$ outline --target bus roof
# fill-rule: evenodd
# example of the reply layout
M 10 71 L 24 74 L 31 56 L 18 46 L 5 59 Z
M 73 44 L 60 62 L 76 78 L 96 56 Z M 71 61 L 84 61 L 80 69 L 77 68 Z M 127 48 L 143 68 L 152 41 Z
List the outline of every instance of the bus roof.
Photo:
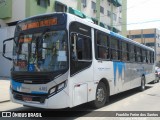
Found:
M 65 13 L 69 15 L 67 16 L 71 16 L 75 18 L 75 20 L 84 24 L 90 26 L 95 29 L 97 29 L 103 32 L 105 32 L 112 36 L 116 37 L 124 41 L 132 43 L 135 45 L 142 47 L 146 49 L 148 49 L 154 51 L 154 49 L 142 44 L 132 40 L 133 39 L 130 39 L 119 34 L 111 31 L 107 29 L 93 23 L 81 18 L 76 16 L 69 13 Z
M 19 23 L 23 22 L 30 19 L 42 16 L 46 16 L 54 14 L 65 14 L 73 19 L 74 22 L 74 20 L 84 24 L 88 26 L 90 26 L 95 29 L 97 29 L 103 32 L 105 32 L 112 36 L 116 37 L 127 42 L 133 43 L 134 44 L 138 46 L 140 46 L 146 49 L 148 49 L 154 51 L 154 49 L 144 45 L 132 40 L 121 35 L 111 31 L 107 29 L 95 24 L 90 21 L 89 21 L 86 19 L 84 19 L 69 13 L 57 12 L 53 12 L 55 13 L 51 13 L 41 14 L 29 17 L 23 20 L 18 22 Z

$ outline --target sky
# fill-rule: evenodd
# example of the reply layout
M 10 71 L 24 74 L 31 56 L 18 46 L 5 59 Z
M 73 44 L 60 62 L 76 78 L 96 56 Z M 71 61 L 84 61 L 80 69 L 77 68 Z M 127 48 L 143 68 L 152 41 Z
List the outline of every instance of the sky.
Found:
M 127 30 L 141 29 L 152 28 L 156 28 L 160 29 L 160 0 L 127 0 Z

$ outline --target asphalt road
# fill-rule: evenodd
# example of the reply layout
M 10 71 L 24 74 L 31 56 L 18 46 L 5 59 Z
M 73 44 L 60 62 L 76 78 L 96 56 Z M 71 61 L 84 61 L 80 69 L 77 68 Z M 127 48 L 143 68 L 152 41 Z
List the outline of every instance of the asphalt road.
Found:
M 160 111 L 160 83 L 155 83 L 157 84 L 148 84 L 145 91 L 141 92 L 137 89 L 130 90 L 116 95 L 110 97 L 110 102 L 107 104 L 102 108 L 98 109 L 94 109 L 87 104 L 85 104 L 72 108 L 63 109 L 59 110 L 49 110 L 36 108 L 24 107 L 21 105 L 10 102 L 6 102 L 0 103 L 0 111 L 13 111 L 17 112 L 34 111 L 46 112 L 55 113 L 58 111 L 58 113 L 63 115 L 64 113 L 64 111 L 71 111 L 68 116 L 66 119 L 88 119 L 96 119 L 118 120 L 160 120 L 160 116 L 158 117 L 156 117 L 156 112 L 154 111 Z M 132 116 L 126 117 L 127 116 L 121 117 L 107 117 L 107 114 L 110 114 L 111 111 L 118 111 L 117 114 L 126 111 L 128 115 L 129 114 L 132 114 L 134 110 L 135 113 L 139 113 L 138 111 L 143 112 L 152 111 L 148 113 L 155 113 L 155 117 L 154 115 L 151 117 L 130 117 Z M 73 116 L 74 117 L 70 117 L 72 111 L 74 113 L 72 114 Z M 76 111 L 83 111 L 81 112 L 74 112 Z

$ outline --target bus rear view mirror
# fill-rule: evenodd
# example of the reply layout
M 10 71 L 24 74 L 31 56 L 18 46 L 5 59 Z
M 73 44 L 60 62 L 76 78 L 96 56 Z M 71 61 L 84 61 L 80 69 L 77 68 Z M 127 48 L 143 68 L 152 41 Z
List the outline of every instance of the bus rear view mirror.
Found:
M 3 44 L 3 56 L 5 54 L 6 48 L 6 44 Z
M 12 58 L 8 57 L 4 54 L 6 54 L 6 42 L 13 40 L 14 40 L 14 38 L 10 38 L 3 41 L 3 57 L 11 61 L 12 61 Z

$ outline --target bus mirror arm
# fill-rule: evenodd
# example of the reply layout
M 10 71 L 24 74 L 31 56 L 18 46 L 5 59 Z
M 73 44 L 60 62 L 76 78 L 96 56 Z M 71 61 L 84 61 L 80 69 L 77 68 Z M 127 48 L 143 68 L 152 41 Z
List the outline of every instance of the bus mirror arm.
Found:
M 6 50 L 6 46 L 5 42 L 9 41 L 14 40 L 14 37 L 7 39 L 3 41 L 3 57 L 11 61 L 14 60 L 12 58 L 5 56 Z

